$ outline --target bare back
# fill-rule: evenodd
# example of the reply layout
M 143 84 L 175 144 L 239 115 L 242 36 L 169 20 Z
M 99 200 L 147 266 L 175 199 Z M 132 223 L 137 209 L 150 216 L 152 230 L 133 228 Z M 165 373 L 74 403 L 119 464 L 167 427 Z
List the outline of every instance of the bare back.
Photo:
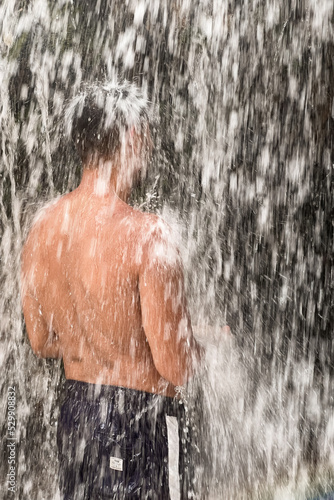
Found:
M 178 263 L 178 259 L 159 257 L 166 249 L 161 248 L 161 225 L 156 216 L 142 213 L 133 209 L 121 200 L 93 196 L 86 198 L 79 189 L 63 197 L 44 211 L 32 228 L 22 254 L 23 306 L 30 342 L 37 353 L 41 335 L 36 331 L 33 315 L 34 306 L 44 321 L 44 341 L 54 334 L 63 358 L 66 378 L 88 382 L 122 386 L 175 396 L 174 386 L 183 380 L 177 374 L 185 371 L 187 345 L 194 342 L 184 296 L 182 270 Z M 171 372 L 167 365 L 174 361 L 166 359 L 172 353 L 177 367 Z M 152 253 L 152 242 L 155 238 L 157 251 Z M 174 288 L 179 302 L 175 309 Z M 169 298 L 174 304 L 168 305 Z

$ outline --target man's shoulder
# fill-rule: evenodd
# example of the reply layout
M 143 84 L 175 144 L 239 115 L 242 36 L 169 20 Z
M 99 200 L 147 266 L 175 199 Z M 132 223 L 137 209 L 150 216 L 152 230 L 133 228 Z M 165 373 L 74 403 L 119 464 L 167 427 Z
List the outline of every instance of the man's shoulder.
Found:
M 71 192 L 54 198 L 41 205 L 37 210 L 34 217 L 32 222 L 31 229 L 42 229 L 45 225 L 50 224 L 54 225 L 57 220 L 58 215 L 66 209 L 66 205 L 70 202 L 71 196 Z
M 38 208 L 33 218 L 29 228 L 27 234 L 23 248 L 23 252 L 31 246 L 38 247 L 39 240 L 43 239 L 45 232 L 55 227 L 55 225 L 58 219 L 59 212 L 63 205 L 64 195 L 53 199 L 45 203 Z
M 141 212 L 141 218 L 144 229 L 150 231 L 150 235 L 162 236 L 170 231 L 170 227 L 164 219 L 158 215 L 153 213 L 145 212 Z
M 159 263 L 164 264 L 176 265 L 180 264 L 180 254 L 178 248 L 177 239 L 170 225 L 162 218 L 158 215 L 150 213 L 144 213 L 143 216 L 140 231 L 140 241 L 143 251 L 143 260 L 148 263 L 155 264 Z
M 57 197 L 47 202 L 40 206 L 36 212 L 32 223 L 32 227 L 39 226 L 40 226 L 44 223 L 49 219 L 54 216 L 55 212 L 58 210 L 61 205 L 62 199 L 64 197 Z
M 143 213 L 141 212 L 137 219 L 136 227 L 136 231 L 139 237 L 140 243 L 145 246 L 150 246 L 150 244 L 160 242 L 166 242 L 172 240 L 172 232 L 171 228 L 167 222 L 158 215 L 151 213 Z

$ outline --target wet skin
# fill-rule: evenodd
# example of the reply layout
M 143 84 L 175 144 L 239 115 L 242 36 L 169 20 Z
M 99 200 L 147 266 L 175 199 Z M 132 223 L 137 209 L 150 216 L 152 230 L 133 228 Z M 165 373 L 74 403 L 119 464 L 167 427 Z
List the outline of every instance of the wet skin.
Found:
M 128 387 L 174 397 L 175 387 L 186 383 L 200 357 L 200 348 L 193 335 L 185 297 L 182 266 L 179 254 L 171 239 L 169 227 L 157 215 L 140 213 L 124 203 L 131 189 L 121 189 L 116 179 L 111 179 L 107 190 L 97 190 L 98 170 L 86 169 L 79 187 L 44 209 L 33 225 L 22 252 L 21 290 L 23 310 L 29 339 L 33 350 L 40 357 L 63 358 L 66 378 L 87 382 Z

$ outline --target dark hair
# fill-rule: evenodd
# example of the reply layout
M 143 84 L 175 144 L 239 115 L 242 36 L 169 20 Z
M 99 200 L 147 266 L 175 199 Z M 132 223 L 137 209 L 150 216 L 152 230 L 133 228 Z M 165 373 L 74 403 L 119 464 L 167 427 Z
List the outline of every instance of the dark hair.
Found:
M 71 100 L 65 113 L 65 128 L 67 133 L 73 140 L 83 163 L 87 162 L 91 156 L 95 155 L 99 157 L 112 158 L 121 148 L 123 134 L 129 129 L 133 128 L 141 135 L 148 123 L 147 100 L 140 90 L 133 84 L 126 82 L 120 84 L 110 83 L 97 83 L 85 86 L 77 96 Z

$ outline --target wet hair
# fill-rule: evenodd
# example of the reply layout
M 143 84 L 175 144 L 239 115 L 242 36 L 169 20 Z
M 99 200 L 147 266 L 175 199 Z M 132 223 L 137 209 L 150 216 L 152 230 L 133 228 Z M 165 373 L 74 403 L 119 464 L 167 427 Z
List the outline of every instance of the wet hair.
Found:
M 128 82 L 121 83 L 97 83 L 84 86 L 81 92 L 69 102 L 65 115 L 65 130 L 68 136 L 71 137 L 84 164 L 94 157 L 112 159 L 121 148 L 124 133 L 134 128 L 139 135 L 145 134 L 148 124 L 148 101 L 138 87 Z

